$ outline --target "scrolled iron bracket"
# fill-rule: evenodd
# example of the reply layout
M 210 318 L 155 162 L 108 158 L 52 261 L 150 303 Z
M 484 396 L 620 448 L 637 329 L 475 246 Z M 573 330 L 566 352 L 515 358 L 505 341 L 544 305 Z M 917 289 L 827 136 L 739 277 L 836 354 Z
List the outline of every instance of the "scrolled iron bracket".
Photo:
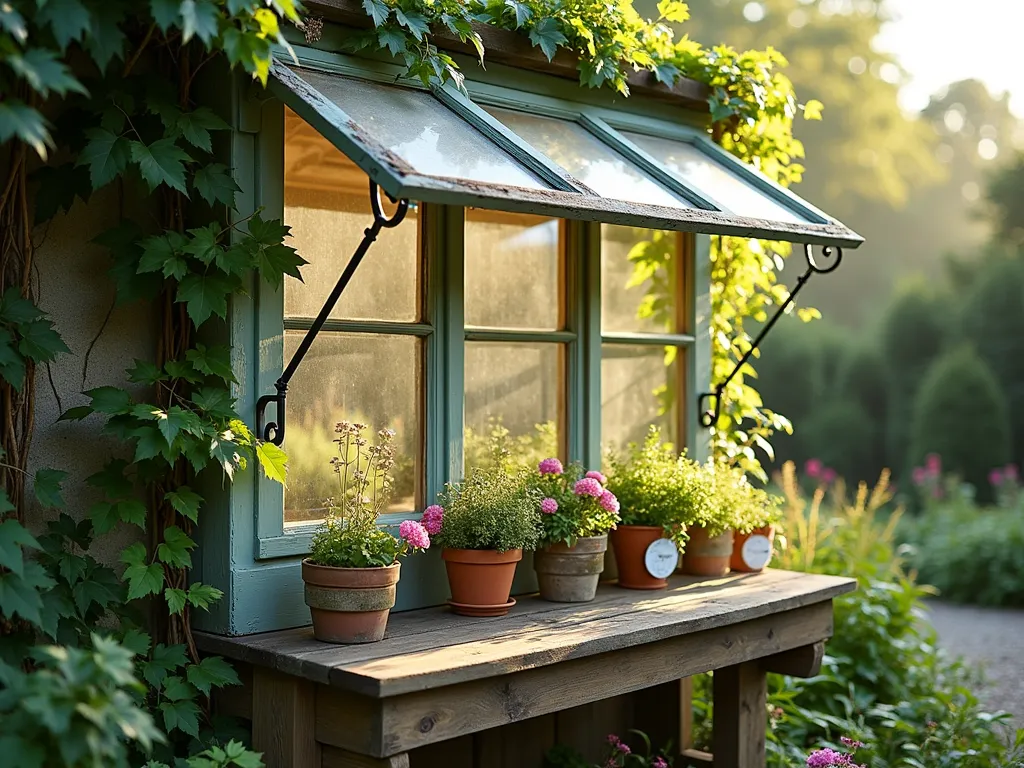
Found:
M 821 258 L 825 261 L 820 261 L 815 255 L 810 244 L 804 244 L 804 250 L 807 266 L 787 298 L 757 336 L 747 351 L 736 364 L 726 379 L 717 385 L 713 391 L 699 394 L 697 403 L 701 426 L 708 428 L 715 426 L 719 420 L 724 392 L 733 379 L 749 360 L 778 320 L 793 303 L 797 295 L 813 274 L 827 274 L 836 270 L 842 261 L 843 249 L 838 246 L 821 246 Z
M 382 229 L 395 227 L 403 221 L 408 211 L 409 204 L 407 199 L 396 200 L 387 194 L 389 201 L 398 205 L 395 211 L 389 218 L 384 212 L 380 187 L 371 180 L 369 184 L 370 197 L 373 220 L 347 264 L 316 318 L 306 333 L 281 376 L 275 383 L 276 393 L 259 397 L 256 407 L 256 418 L 257 434 L 265 441 L 281 446 L 284 440 L 286 423 L 286 400 L 289 383 L 319 332 L 330 315 L 362 260 Z M 275 405 L 276 421 L 265 422 L 266 410 L 271 403 Z

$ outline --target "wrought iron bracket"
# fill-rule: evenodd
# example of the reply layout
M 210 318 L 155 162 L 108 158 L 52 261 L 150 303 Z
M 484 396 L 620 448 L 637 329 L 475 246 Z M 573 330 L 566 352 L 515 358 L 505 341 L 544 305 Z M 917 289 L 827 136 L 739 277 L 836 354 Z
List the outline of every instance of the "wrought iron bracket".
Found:
M 821 254 L 824 259 L 833 259 L 830 263 L 820 264 L 813 254 L 811 245 L 805 243 L 804 248 L 807 267 L 785 301 L 761 330 L 747 351 L 736 364 L 726 379 L 718 384 L 712 392 L 704 392 L 699 395 L 697 404 L 701 425 L 706 428 L 715 427 L 720 416 L 723 395 L 729 384 L 753 355 L 761 343 L 779 319 L 790 307 L 800 291 L 814 274 L 827 274 L 837 269 L 842 261 L 843 251 L 841 247 L 825 246 L 821 247 Z
M 408 211 L 408 199 L 395 200 L 388 195 L 390 201 L 397 204 L 397 210 L 389 217 L 384 214 L 380 187 L 371 180 L 369 184 L 370 199 L 373 218 L 371 226 L 364 230 L 364 236 L 352 255 L 316 318 L 306 333 L 281 376 L 275 383 L 276 393 L 260 397 L 256 406 L 256 419 L 257 433 L 264 440 L 280 446 L 284 441 L 286 424 L 286 400 L 289 383 L 353 276 L 357 268 L 382 229 L 395 227 L 403 221 Z M 276 421 L 265 422 L 266 408 L 273 403 L 276 409 Z

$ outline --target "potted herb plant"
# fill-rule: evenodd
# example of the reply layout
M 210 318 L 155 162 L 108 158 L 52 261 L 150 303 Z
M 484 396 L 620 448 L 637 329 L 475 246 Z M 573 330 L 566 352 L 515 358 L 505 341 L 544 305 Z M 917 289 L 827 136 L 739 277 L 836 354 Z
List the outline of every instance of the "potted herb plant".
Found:
M 730 570 L 738 572 L 760 572 L 767 566 L 772 557 L 774 545 L 775 525 L 780 515 L 781 499 L 762 489 L 753 487 L 740 472 L 735 487 L 736 499 L 733 546 L 730 562 Z
M 598 471 L 584 472 L 582 465 L 573 463 L 564 468 L 559 458 L 549 458 L 540 462 L 532 485 L 540 495 L 541 527 L 540 548 L 534 553 L 534 568 L 537 573 L 540 598 L 555 602 L 588 602 L 594 599 L 599 579 L 604 567 L 604 554 L 607 549 L 608 533 L 615 528 L 619 518 L 619 504 L 614 494 L 605 487 L 606 477 Z
M 522 551 L 536 548 L 540 534 L 539 496 L 529 486 L 530 470 L 499 463 L 490 469 L 474 468 L 461 483 L 447 485 L 439 495 L 437 504 L 426 509 L 421 522 L 436 544 L 441 546 L 452 596 L 449 603 L 457 614 L 472 616 L 503 616 L 515 602 L 510 596 L 516 565 L 522 559 Z
M 635 589 L 660 589 L 667 587 L 667 578 L 675 569 L 688 537 L 686 523 L 709 506 L 710 498 L 706 484 L 697 482 L 696 464 L 660 441 L 659 430 L 652 426 L 642 446 L 631 443 L 625 457 L 610 456 L 608 488 L 619 500 L 621 522 L 611 534 L 612 545 L 619 574 L 619 586 Z
M 338 478 L 338 496 L 327 500 L 328 514 L 313 538 L 311 555 L 302 562 L 305 602 L 310 607 L 315 638 L 332 643 L 367 643 L 381 640 L 385 632 L 390 610 L 394 606 L 402 556 L 430 546 L 429 535 L 422 524 L 412 520 L 400 523 L 398 537 L 377 525 L 377 518 L 388 502 L 393 482 L 391 472 L 394 466 L 393 430 L 380 430 L 373 446 L 363 435 L 366 425 L 342 422 L 335 426 L 337 453 L 329 462 Z

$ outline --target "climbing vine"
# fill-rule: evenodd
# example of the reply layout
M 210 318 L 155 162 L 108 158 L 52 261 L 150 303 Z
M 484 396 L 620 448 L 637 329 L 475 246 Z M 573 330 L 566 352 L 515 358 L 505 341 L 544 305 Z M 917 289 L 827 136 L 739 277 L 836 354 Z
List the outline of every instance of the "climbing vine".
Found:
M 254 461 L 269 478 L 284 481 L 286 456 L 256 438 L 234 408 L 231 351 L 224 342 L 228 305 L 255 279 L 279 287 L 285 276 L 299 278 L 303 259 L 287 244 L 288 228 L 258 213 L 243 219 L 234 214 L 237 185 L 219 157 L 217 136 L 229 127 L 222 114 L 196 97 L 198 78 L 231 66 L 265 84 L 274 44 L 288 51 L 282 24 L 303 24 L 294 0 L 6 0 L 0 4 L 0 397 L 3 402 L 0 451 L 0 750 L 21 766 L 126 764 L 254 767 L 261 762 L 208 712 L 211 690 L 239 682 L 230 665 L 215 656 L 200 659 L 192 639 L 190 616 L 219 600 L 221 592 L 190 577 L 195 529 L 204 514 L 201 475 L 233 476 Z M 799 180 L 802 149 L 791 133 L 800 111 L 778 52 L 738 52 L 675 38 L 669 25 L 688 18 L 685 3 L 663 0 L 657 21 L 642 20 L 627 0 L 362 0 L 373 29 L 349 36 L 349 48 L 388 50 L 423 82 L 463 79 L 456 62 L 432 42 L 432 31 L 445 28 L 486 55 L 474 24 L 482 22 L 521 32 L 550 59 L 563 48 L 578 56 L 581 83 L 628 93 L 628 74 L 645 69 L 666 85 L 687 76 L 708 84 L 714 139 L 784 184 Z M 67 409 L 61 420 L 85 420 L 115 439 L 119 449 L 87 482 L 100 498 L 80 521 L 67 513 L 60 469 L 28 470 L 36 391 L 45 369 L 69 349 L 36 303 L 35 248 L 40 228 L 56 214 L 110 186 L 121 204 L 120 223 L 95 240 L 109 251 L 117 304 L 139 303 L 153 310 L 160 331 L 152 354 L 126 371 L 131 389 L 110 384 L 86 391 L 84 404 Z M 775 259 L 784 249 L 724 240 L 713 256 L 715 375 L 749 343 L 742 324 L 785 296 L 774 280 Z M 752 445 L 784 421 L 762 410 L 752 387 L 739 380 L 724 409 L 732 425 L 717 432 L 717 448 L 756 469 Z M 119 528 L 136 532 L 115 570 L 91 555 L 95 540 Z M 51 518 L 38 537 L 26 527 L 27 490 Z M 807 104 L 802 116 L 815 118 L 821 105 Z

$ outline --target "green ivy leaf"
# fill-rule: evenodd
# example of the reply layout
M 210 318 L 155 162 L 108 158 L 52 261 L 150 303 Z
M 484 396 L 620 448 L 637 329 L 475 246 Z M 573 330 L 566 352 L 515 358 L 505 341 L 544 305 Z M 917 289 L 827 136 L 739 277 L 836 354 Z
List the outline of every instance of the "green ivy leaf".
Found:
M 17 508 L 11 502 L 5 489 L 0 486 L 0 515 L 4 515 L 15 510 Z
M 0 377 L 9 383 L 16 391 L 20 392 L 23 385 L 26 373 L 25 360 L 17 350 L 17 343 L 10 331 L 0 328 Z
M 199 409 L 216 418 L 223 419 L 230 419 L 235 417 L 234 408 L 234 401 L 227 390 L 214 387 L 205 387 L 193 396 L 193 404 Z
M 163 138 L 155 141 L 148 146 L 138 141 L 131 141 L 131 159 L 139 165 L 140 171 L 151 192 L 162 184 L 166 185 L 181 192 L 187 196 L 184 163 L 191 161 L 191 157 L 183 150 L 177 146 L 173 138 Z
M 540 48 L 550 62 L 557 52 L 559 46 L 569 43 L 564 34 L 560 31 L 558 23 L 554 18 L 546 17 L 533 26 L 528 35 L 533 45 Z
M 690 18 L 689 10 L 687 4 L 679 0 L 660 0 L 657 6 L 659 15 L 667 21 L 674 23 L 682 23 L 686 21 Z
M 308 263 L 305 259 L 300 256 L 294 248 L 280 244 L 276 245 L 263 247 L 260 251 L 259 270 L 261 277 L 276 288 L 281 286 L 285 274 L 302 281 L 300 267 Z
M 187 230 L 191 238 L 184 247 L 184 251 L 192 255 L 205 265 L 211 264 L 222 249 L 218 244 L 218 237 L 221 229 L 217 223 L 213 223 L 206 227 Z
M 48 147 L 52 147 L 53 143 L 47 122 L 37 110 L 30 107 L 19 100 L 5 97 L 0 103 L 0 145 L 15 137 L 30 146 L 41 159 L 46 159 L 48 152 Z
M 152 236 L 143 240 L 141 244 L 143 251 L 138 267 L 138 273 L 162 272 L 164 277 L 179 279 L 187 273 L 188 263 L 177 254 L 182 249 L 187 241 L 180 233 L 168 232 L 164 234 Z
M 407 47 L 407 34 L 401 30 L 393 27 L 383 27 L 377 30 L 377 39 L 380 47 L 388 49 L 392 55 L 397 56 L 403 53 Z
M 390 6 L 382 0 L 362 0 L 362 5 L 367 14 L 372 18 L 374 25 L 378 27 L 386 22 L 392 10 Z
M 107 2 L 90 7 L 91 18 L 89 32 L 85 39 L 85 47 L 100 70 L 104 73 L 111 60 L 122 57 L 125 43 L 127 39 L 121 27 L 126 9 L 121 3 Z
M 82 40 L 84 33 L 90 29 L 90 13 L 79 0 L 47 0 L 36 12 L 36 23 L 40 26 L 49 25 L 60 48 L 64 51 L 70 42 Z
M 160 455 L 165 451 L 167 444 L 160 429 L 154 424 L 141 426 L 132 431 L 132 436 L 137 438 L 135 457 L 136 462 L 144 461 Z
M 182 41 L 186 43 L 194 36 L 199 37 L 206 46 L 217 36 L 218 26 L 218 9 L 210 0 L 182 0 L 180 10 L 183 19 L 182 34 Z
M 231 685 L 240 685 L 241 683 L 236 672 L 222 657 L 211 656 L 202 659 L 198 664 L 192 664 L 187 667 L 186 674 L 188 681 L 205 695 L 209 696 L 212 687 L 220 688 Z
M 14 72 L 25 80 L 31 88 L 45 98 L 52 92 L 65 96 L 69 91 L 87 95 L 85 87 L 72 75 L 70 70 L 58 57 L 54 51 L 40 48 L 32 48 L 21 54 L 10 54 L 4 61 Z
M 197 693 L 194 687 L 182 677 L 176 675 L 167 677 L 163 684 L 161 693 L 163 697 L 171 701 L 178 701 L 196 698 Z
M 236 382 L 232 369 L 230 356 L 231 352 L 230 346 L 221 345 L 208 347 L 198 342 L 195 348 L 186 352 L 186 357 L 198 371 L 208 375 L 216 376 L 227 382 L 232 383 Z
M 184 590 L 176 588 L 167 588 L 164 592 L 165 601 L 167 602 L 169 612 L 173 615 L 181 613 L 186 605 L 187 600 L 187 596 Z
M 127 371 L 130 382 L 143 384 L 151 386 L 161 381 L 165 381 L 167 377 L 156 364 L 149 361 L 135 359 L 133 367 Z
M 177 128 L 190 144 L 206 152 L 212 152 L 212 146 L 210 131 L 227 130 L 231 127 L 208 107 L 201 107 L 191 112 L 181 114 L 177 120 Z
M 167 646 L 163 644 L 158 644 L 154 647 L 151 659 L 143 664 L 142 671 L 143 676 L 152 687 L 159 688 L 169 673 L 187 665 L 186 646 L 182 644 Z
M 199 729 L 198 725 L 200 710 L 194 701 L 187 699 L 178 701 L 165 701 L 160 703 L 159 707 L 163 715 L 165 730 L 169 733 L 176 729 L 184 732 L 198 739 Z
M 120 641 L 123 646 L 137 656 L 144 656 L 148 654 L 151 643 L 151 638 L 149 634 L 138 629 L 133 628 L 127 631 Z
M 267 478 L 283 485 L 286 485 L 288 456 L 280 447 L 268 442 L 260 442 L 256 447 L 256 454 Z
M 93 524 L 95 531 L 100 534 L 106 533 L 115 528 L 120 519 L 117 511 L 116 504 L 106 501 L 101 501 L 94 504 L 89 508 L 88 515 Z
M 0 299 L 0 320 L 16 325 L 27 324 L 44 317 L 44 313 L 30 300 L 22 296 L 19 287 L 11 286 L 5 291 Z
M 164 573 L 162 565 L 156 562 L 147 564 L 145 546 L 138 541 L 123 551 L 120 560 L 128 565 L 122 577 L 128 584 L 128 592 L 127 599 L 132 600 L 159 593 L 164 585 Z
M 189 603 L 194 607 L 204 609 L 208 609 L 210 605 L 220 599 L 223 595 L 222 591 L 212 586 L 199 583 L 195 583 L 190 586 L 187 597 Z
M 88 565 L 84 557 L 68 552 L 62 552 L 58 557 L 58 573 L 68 584 L 72 586 L 83 577 L 87 569 Z
M 126 523 L 135 525 L 145 530 L 146 526 L 147 510 L 145 504 L 141 501 L 137 499 L 130 499 L 121 501 L 116 504 L 116 515 L 118 519 Z
M 150 0 L 150 10 L 154 20 L 161 31 L 165 33 L 173 26 L 177 25 L 181 19 L 180 8 L 181 4 L 180 0 Z
M 429 35 L 429 23 L 426 17 L 419 13 L 414 11 L 405 11 L 399 6 L 394 8 L 397 21 L 403 26 L 410 30 L 417 41 L 421 41 L 425 35 Z
M 21 338 L 18 344 L 18 348 L 21 354 L 37 362 L 49 362 L 55 359 L 59 353 L 70 353 L 70 350 L 53 327 L 53 323 L 47 319 L 41 319 L 17 327 Z
M 91 400 L 90 406 L 94 411 L 110 415 L 121 414 L 126 414 L 130 412 L 132 404 L 130 395 L 124 390 L 111 386 L 104 386 L 84 392 Z
M 204 378 L 189 361 L 172 360 L 165 363 L 165 370 L 168 376 L 172 379 L 180 379 L 195 384 L 201 383 Z
M 107 497 L 113 499 L 120 499 L 131 495 L 133 491 L 132 482 L 125 476 L 124 472 L 127 467 L 127 462 L 119 459 L 115 459 L 106 463 L 103 469 L 87 478 L 86 483 L 90 486 L 102 490 Z
M 46 574 L 42 566 L 33 561 L 23 563 L 23 574 L 18 574 L 12 571 L 0 574 L 0 613 L 10 619 L 17 615 L 36 626 L 40 624 L 43 605 L 40 591 L 51 588 L 56 585 Z
M 177 302 L 186 304 L 187 313 L 198 329 L 213 314 L 226 319 L 227 307 L 227 298 L 233 289 L 233 283 L 225 277 L 214 275 L 189 274 L 179 284 L 176 297 Z
M 125 138 L 103 128 L 92 128 L 85 132 L 88 142 L 79 154 L 76 166 L 88 166 L 91 184 L 94 190 L 100 189 L 124 171 L 132 155 L 131 143 Z
M 191 568 L 191 561 L 190 550 L 196 547 L 195 542 L 177 526 L 172 526 L 164 529 L 164 541 L 158 546 L 157 556 L 160 561 L 172 566 L 182 568 Z
M 5 31 L 22 44 L 27 40 L 28 33 L 24 18 L 19 12 L 9 5 L 0 6 L 0 30 Z
M 73 593 L 75 604 L 80 613 L 85 613 L 94 603 L 102 610 L 112 603 L 122 603 L 124 599 L 124 591 L 122 586 L 110 569 L 104 568 L 92 568 L 84 579 L 74 586 Z
M 195 172 L 192 179 L 193 186 L 198 193 L 208 204 L 213 205 L 216 201 L 233 208 L 235 194 L 240 188 L 229 173 L 225 165 L 218 163 L 213 163 L 202 167 Z
M 169 502 L 175 511 L 196 523 L 198 519 L 199 508 L 204 499 L 187 486 L 180 486 L 174 491 L 168 492 L 165 496 L 165 500 Z
M 822 113 L 824 106 L 819 100 L 813 99 L 807 102 L 803 107 L 804 119 L 820 121 L 822 118 Z
M 24 574 L 24 567 L 23 548 L 40 549 L 40 545 L 32 535 L 15 519 L 11 518 L 0 522 L 0 567 L 7 568 L 21 578 Z M 0 489 L 3 495 L 3 500 L 7 499 L 6 492 Z
M 37 471 L 34 477 L 34 494 L 41 505 L 46 508 L 63 509 L 66 505 L 61 493 L 61 482 L 68 476 L 68 472 L 45 468 Z

